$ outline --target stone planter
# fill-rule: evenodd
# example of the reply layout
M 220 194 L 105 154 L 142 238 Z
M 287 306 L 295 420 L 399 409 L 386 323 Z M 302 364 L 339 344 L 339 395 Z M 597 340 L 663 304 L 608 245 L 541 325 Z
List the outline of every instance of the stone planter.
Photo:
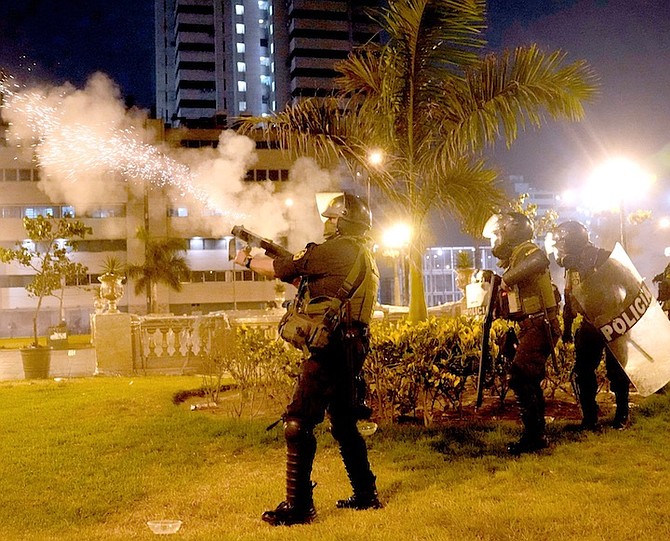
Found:
M 107 273 L 98 277 L 98 279 L 101 283 L 100 296 L 107 301 L 108 304 L 107 313 L 119 313 L 117 302 L 124 294 L 124 288 L 123 283 L 124 276 L 111 273 Z
M 24 372 L 25 379 L 49 379 L 51 355 L 51 348 L 45 347 L 31 347 L 20 349 Z
M 464 294 L 466 286 L 470 283 L 475 270 L 474 268 L 456 268 L 456 285 Z

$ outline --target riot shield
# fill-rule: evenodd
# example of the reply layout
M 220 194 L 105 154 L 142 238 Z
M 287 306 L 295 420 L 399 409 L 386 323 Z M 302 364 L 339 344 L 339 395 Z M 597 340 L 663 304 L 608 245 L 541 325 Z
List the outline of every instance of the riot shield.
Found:
M 584 312 L 586 318 L 600 330 L 613 354 L 624 369 L 641 396 L 648 396 L 667 384 L 670 380 L 670 322 L 621 245 L 617 243 L 608 260 L 573 290 L 574 296 Z

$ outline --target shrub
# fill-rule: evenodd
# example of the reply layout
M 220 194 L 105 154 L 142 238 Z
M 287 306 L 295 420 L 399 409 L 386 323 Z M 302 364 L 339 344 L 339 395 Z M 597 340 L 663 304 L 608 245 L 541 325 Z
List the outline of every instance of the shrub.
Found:
M 237 390 L 234 401 L 229 402 L 231 412 L 238 417 L 253 417 L 268 410 L 272 412 L 286 403 L 291 393 L 301 356 L 300 352 L 274 337 L 268 335 L 265 329 L 258 327 L 226 325 L 226 328 L 217 329 L 217 342 L 212 345 L 210 356 L 206 359 L 203 385 L 208 391 L 208 398 L 215 403 L 220 403 L 219 389 L 225 376 L 231 377 Z

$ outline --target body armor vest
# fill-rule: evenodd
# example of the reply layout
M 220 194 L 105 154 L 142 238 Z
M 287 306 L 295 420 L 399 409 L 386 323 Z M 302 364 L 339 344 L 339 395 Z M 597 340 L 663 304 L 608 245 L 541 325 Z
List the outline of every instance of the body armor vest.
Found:
M 530 275 L 527 279 L 522 279 L 512 287 L 512 291 L 508 292 L 510 318 L 522 317 L 542 312 L 556 307 L 557 303 L 551 281 L 550 271 L 547 267 L 544 271 Z M 515 247 L 509 260 L 510 264 L 508 269 L 514 269 L 522 266 L 527 255 L 535 250 L 540 250 L 533 242 L 527 241 Z
M 347 237 L 359 247 L 359 253 L 353 265 L 338 292 L 337 297 L 319 296 L 311 299 L 309 292 L 309 287 L 302 288 L 302 295 L 297 301 L 300 311 L 311 316 L 322 315 L 330 308 L 334 308 L 339 303 L 348 304 L 346 315 L 350 321 L 358 321 L 368 325 L 372 317 L 380 280 L 378 268 L 372 254 L 365 244 L 363 240 L 356 237 Z

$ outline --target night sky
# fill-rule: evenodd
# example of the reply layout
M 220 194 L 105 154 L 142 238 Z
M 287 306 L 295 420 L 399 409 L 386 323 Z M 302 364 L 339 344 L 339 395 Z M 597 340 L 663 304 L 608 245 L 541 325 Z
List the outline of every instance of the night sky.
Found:
M 634 159 L 657 164 L 665 159 L 661 151 L 669 143 L 670 109 L 668 97 L 670 82 L 670 1 L 663 0 L 491 0 L 489 4 L 489 30 L 487 34 L 491 47 L 497 49 L 535 42 L 548 49 L 563 49 L 574 59 L 587 59 L 600 76 L 602 91 L 598 102 L 588 106 L 586 121 L 579 124 L 551 123 L 538 132 L 523 134 L 510 151 L 500 147 L 494 154 L 495 163 L 504 175 L 517 174 L 540 186 L 558 187 L 612 153 L 622 152 Z M 53 84 L 69 81 L 80 87 L 96 69 L 105 72 L 118 84 L 126 101 L 149 109 L 154 102 L 153 0 L 1 0 L 0 5 L 0 64 L 25 82 L 30 77 Z

